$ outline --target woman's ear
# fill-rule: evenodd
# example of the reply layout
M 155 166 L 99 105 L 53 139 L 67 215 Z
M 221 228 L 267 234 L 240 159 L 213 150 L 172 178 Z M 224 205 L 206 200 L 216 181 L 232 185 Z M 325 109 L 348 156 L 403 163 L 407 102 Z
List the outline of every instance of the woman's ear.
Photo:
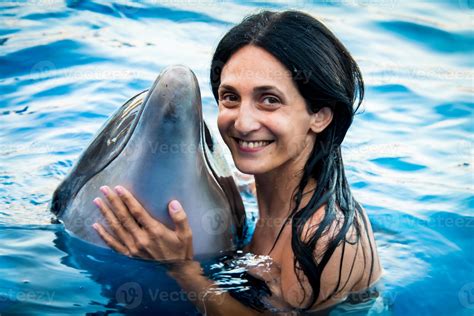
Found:
M 310 127 L 313 132 L 318 134 L 322 132 L 331 122 L 333 118 L 333 111 L 328 107 L 322 107 L 318 112 L 311 114 L 311 120 Z

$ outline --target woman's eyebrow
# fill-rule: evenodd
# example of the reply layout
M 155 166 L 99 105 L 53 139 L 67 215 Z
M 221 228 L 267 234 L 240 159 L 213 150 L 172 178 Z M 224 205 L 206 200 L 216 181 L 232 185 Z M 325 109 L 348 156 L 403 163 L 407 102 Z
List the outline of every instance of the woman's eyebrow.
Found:
M 273 90 L 283 95 L 283 93 L 281 90 L 274 86 L 270 85 L 266 85 L 262 86 L 259 86 L 254 88 L 253 91 L 256 92 L 263 92 Z M 227 90 L 232 91 L 236 91 L 238 90 L 234 87 L 230 85 L 226 84 L 222 84 L 219 86 L 219 90 Z
M 268 85 L 263 85 L 265 86 L 260 86 L 253 88 L 254 92 L 263 92 L 273 90 L 283 95 L 283 92 L 281 90 L 274 86 Z
M 236 91 L 238 90 L 233 87 L 233 86 L 226 84 L 221 84 L 218 89 L 219 90 L 225 90 Z

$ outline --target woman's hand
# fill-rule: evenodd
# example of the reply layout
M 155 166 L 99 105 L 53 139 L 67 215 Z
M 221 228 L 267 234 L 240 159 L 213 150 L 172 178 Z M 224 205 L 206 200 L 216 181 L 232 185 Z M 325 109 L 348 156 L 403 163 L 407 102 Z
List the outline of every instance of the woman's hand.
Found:
M 188 222 L 186 214 L 178 201 L 174 200 L 170 202 L 168 206 L 170 215 L 175 225 L 175 231 L 171 230 L 150 215 L 134 197 L 130 192 L 121 186 L 115 186 L 115 192 L 105 185 L 100 188 L 108 203 L 105 203 L 100 197 L 93 200 L 104 216 L 110 228 L 111 232 L 107 231 L 100 223 L 94 223 L 93 226 L 105 242 L 113 249 L 128 256 L 138 257 L 157 260 L 177 260 L 192 259 L 193 255 L 192 238 L 192 232 Z

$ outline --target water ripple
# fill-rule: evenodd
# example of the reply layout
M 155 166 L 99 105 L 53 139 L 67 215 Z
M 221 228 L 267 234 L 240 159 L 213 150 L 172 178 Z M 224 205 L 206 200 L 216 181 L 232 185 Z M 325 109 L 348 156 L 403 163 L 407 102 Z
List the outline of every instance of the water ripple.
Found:
M 458 33 L 449 32 L 432 26 L 406 21 L 383 21 L 378 23 L 379 26 L 385 29 L 404 37 L 404 39 L 423 46 L 431 51 L 437 51 L 443 53 L 470 53 L 474 52 L 474 32 Z

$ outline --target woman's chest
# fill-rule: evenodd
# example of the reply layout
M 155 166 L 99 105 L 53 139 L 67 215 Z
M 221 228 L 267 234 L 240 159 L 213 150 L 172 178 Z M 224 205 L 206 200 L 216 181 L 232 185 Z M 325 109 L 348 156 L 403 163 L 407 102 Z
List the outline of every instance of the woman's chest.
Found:
M 282 262 L 292 254 L 290 249 L 291 245 L 291 239 L 288 231 L 291 231 L 291 227 L 282 230 L 281 234 L 278 238 L 271 231 L 260 228 L 256 228 L 251 241 L 249 245 L 243 250 L 256 256 L 251 264 L 247 268 L 247 272 L 251 275 L 259 279 L 264 281 L 269 288 L 272 294 L 268 299 L 268 302 L 271 306 L 284 308 L 286 305 L 282 296 L 281 280 L 282 274 Z
M 286 225 L 282 230 L 269 228 L 264 225 L 256 225 L 256 227 L 250 243 L 244 248 L 244 252 L 248 252 L 256 255 L 269 256 L 274 263 L 280 266 L 284 257 L 289 255 L 289 247 L 291 247 L 291 225 Z

